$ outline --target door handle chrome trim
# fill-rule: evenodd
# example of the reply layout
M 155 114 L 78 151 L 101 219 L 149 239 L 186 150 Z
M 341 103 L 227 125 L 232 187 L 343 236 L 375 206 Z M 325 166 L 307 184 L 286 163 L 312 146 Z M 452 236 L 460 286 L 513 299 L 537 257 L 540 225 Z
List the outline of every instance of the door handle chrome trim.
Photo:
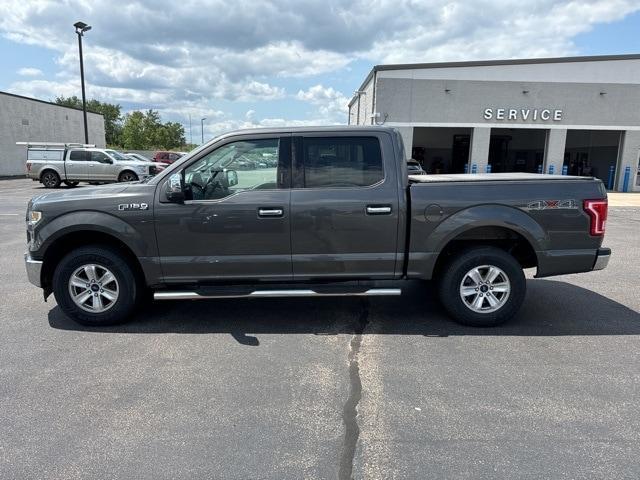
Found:
M 374 215 L 378 214 L 390 214 L 391 212 L 391 207 L 389 206 L 367 206 L 366 209 L 366 213 Z
M 275 208 L 259 208 L 258 211 L 258 215 L 262 217 L 279 217 L 283 216 L 283 209 Z

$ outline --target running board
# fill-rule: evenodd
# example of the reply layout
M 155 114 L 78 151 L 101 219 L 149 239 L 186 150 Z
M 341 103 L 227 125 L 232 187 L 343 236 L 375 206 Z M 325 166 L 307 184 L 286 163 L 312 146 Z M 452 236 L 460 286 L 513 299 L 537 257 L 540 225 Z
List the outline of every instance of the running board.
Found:
M 227 293 L 223 292 L 215 293 L 200 293 L 192 291 L 164 291 L 154 292 L 154 300 L 192 300 L 205 299 L 228 298 L 266 298 L 289 297 L 321 297 L 344 296 L 397 296 L 402 294 L 401 289 L 393 288 L 372 288 L 367 290 L 355 291 L 316 291 L 311 289 L 289 290 L 257 290 L 244 293 Z

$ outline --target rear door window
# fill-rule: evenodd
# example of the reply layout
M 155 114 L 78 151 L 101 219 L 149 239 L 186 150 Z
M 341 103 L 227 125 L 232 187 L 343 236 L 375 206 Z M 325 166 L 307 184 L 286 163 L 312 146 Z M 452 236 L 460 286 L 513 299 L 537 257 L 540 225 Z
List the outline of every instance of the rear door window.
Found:
M 304 137 L 303 142 L 304 188 L 336 188 L 365 187 L 373 185 L 384 179 L 384 175 L 381 151 L 379 140 L 375 137 Z
M 69 160 L 74 161 L 89 161 L 91 157 L 91 152 L 82 150 L 74 150 L 70 152 L 69 156 Z

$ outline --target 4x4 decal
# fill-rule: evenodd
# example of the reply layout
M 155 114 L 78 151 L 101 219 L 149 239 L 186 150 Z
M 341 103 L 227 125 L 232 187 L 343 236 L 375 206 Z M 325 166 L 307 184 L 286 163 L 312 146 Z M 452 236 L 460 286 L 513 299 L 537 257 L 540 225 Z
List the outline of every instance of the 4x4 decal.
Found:
M 564 200 L 542 200 L 531 202 L 527 205 L 526 210 L 536 210 L 559 209 L 576 209 L 577 207 L 576 201 L 572 199 L 568 199 Z

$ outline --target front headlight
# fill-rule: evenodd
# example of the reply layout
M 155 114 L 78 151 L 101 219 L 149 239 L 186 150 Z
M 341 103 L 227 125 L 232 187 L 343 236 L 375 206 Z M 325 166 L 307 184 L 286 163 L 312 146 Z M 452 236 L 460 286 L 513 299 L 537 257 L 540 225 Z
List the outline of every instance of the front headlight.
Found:
M 41 220 L 42 216 L 42 212 L 38 211 L 30 211 L 28 215 L 27 223 L 31 226 L 34 226 Z

